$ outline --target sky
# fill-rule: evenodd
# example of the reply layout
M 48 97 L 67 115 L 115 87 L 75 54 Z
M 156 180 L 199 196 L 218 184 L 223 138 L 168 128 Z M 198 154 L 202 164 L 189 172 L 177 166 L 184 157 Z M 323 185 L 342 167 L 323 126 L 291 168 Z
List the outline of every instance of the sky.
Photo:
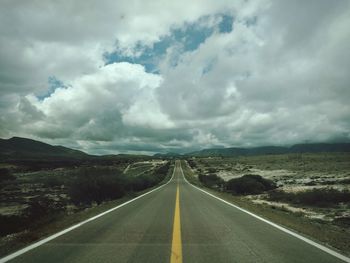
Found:
M 221 147 L 251 147 L 267 145 L 287 145 L 310 142 L 350 142 L 350 0 L 273 1 L 269 0 L 234 1 L 230 0 L 157 1 L 127 0 L 36 1 L 2 0 L 0 4 L 0 138 L 17 136 L 30 138 L 56 145 L 62 145 L 95 154 L 178 152 L 182 153 L 204 148 Z

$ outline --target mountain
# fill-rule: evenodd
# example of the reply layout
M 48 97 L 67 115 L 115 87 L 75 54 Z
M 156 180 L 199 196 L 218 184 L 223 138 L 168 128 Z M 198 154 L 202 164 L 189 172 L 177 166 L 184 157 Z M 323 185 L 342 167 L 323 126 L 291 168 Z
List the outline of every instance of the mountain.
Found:
M 297 144 L 290 147 L 290 151 L 293 152 L 299 153 L 300 152 L 306 152 L 310 153 L 317 152 L 350 152 L 350 143 L 317 143 L 313 144 Z
M 205 149 L 198 151 L 192 152 L 185 155 L 189 156 L 196 156 L 200 157 L 211 156 L 221 156 L 228 157 L 232 156 L 251 155 L 277 154 L 298 153 L 308 153 L 331 152 L 350 152 L 350 143 L 316 143 L 312 144 L 298 144 L 288 147 L 273 146 L 269 146 L 249 148 L 238 148 L 234 147 L 230 148 L 221 148 Z
M 9 139 L 0 139 L 0 159 L 4 160 L 23 159 L 54 159 L 81 159 L 86 158 L 91 156 L 81 151 L 75 150 L 61 146 L 53 146 L 45 143 L 30 139 L 17 137 L 14 137 Z
M 87 154 L 81 151 L 76 150 L 61 146 L 55 146 L 31 139 L 16 137 L 9 139 L 0 139 L 0 160 L 84 160 L 82 159 L 97 160 L 134 159 L 149 159 L 151 156 L 135 155 L 114 155 L 96 156 Z M 312 144 L 297 144 L 289 147 L 269 146 L 250 148 L 238 148 L 234 147 L 230 148 L 221 148 L 205 149 L 185 154 L 184 156 L 223 156 L 227 157 L 234 156 L 274 154 L 299 153 L 337 152 L 350 152 L 350 143 L 316 143 Z M 180 154 L 169 152 L 170 153 L 159 154 L 155 154 L 154 157 L 159 158 L 174 158 L 183 156 Z
M 158 158 L 162 158 L 177 157 L 182 156 L 181 154 L 172 152 L 169 152 L 165 153 L 157 153 L 152 156 Z

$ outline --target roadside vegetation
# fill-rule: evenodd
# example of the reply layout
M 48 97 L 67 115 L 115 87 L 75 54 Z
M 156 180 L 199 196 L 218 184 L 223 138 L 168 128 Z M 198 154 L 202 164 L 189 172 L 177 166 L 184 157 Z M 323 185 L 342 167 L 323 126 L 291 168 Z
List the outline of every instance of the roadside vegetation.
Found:
M 350 255 L 350 160 L 350 153 L 317 153 L 311 154 L 264 155 L 256 156 L 216 157 L 190 158 L 182 163 L 183 170 L 188 181 L 201 187 L 205 187 L 210 192 L 243 208 L 294 230 L 339 250 L 345 254 Z
M 268 200 L 280 202 L 284 202 L 291 203 L 296 205 L 316 207 L 329 207 L 336 206 L 342 203 L 346 204 L 350 202 L 350 192 L 347 190 L 339 190 L 331 188 L 324 189 L 315 189 L 299 192 L 287 192 L 279 190 L 269 192 L 268 196 Z
M 124 160 L 117 162 L 112 163 L 92 164 L 83 163 L 77 166 L 59 167 L 52 169 L 43 168 L 41 169 L 19 165 L 7 164 L 0 164 L 0 189 L 1 193 L 0 200 L 1 205 L 0 214 L 0 256 L 4 255 L 28 242 L 34 241 L 43 235 L 47 235 L 95 214 L 86 211 L 102 212 L 99 207 L 109 207 L 108 203 L 122 202 L 134 197 L 146 190 L 159 184 L 171 175 L 173 164 L 169 161 L 159 161 L 155 160 L 145 173 L 131 175 L 123 172 L 128 165 L 143 167 L 133 160 Z
M 230 192 L 233 194 L 239 195 L 258 194 L 275 189 L 276 185 L 273 181 L 265 179 L 259 175 L 248 174 L 238 178 L 234 178 L 225 183 L 225 187 L 226 191 Z
M 225 183 L 223 179 L 219 177 L 215 174 L 203 175 L 205 174 L 201 174 L 197 176 L 199 180 L 204 186 L 211 188 L 218 189 L 222 189 L 225 185 Z
M 127 184 L 127 178 L 123 176 L 120 172 L 113 169 L 109 168 L 84 167 L 79 170 L 78 174 L 69 187 L 68 193 L 72 202 L 77 206 L 81 205 L 82 206 L 86 205 L 91 206 L 94 202 L 98 205 L 102 203 L 103 201 L 107 201 L 115 199 L 120 198 L 125 195 Z
M 9 169 L 5 168 L 0 168 L 0 180 L 1 186 L 4 186 L 6 183 L 7 182 L 15 180 L 16 178 L 11 172 Z
M 223 191 L 229 192 L 236 195 L 241 195 L 258 194 L 275 189 L 277 186 L 273 181 L 265 179 L 259 175 L 249 174 L 244 175 L 238 178 L 234 178 L 228 181 L 227 182 L 220 177 L 214 173 L 217 171 L 213 168 L 208 168 L 208 174 L 202 173 L 202 169 L 198 175 L 198 179 L 201 184 L 206 187 Z M 197 168 L 197 164 L 191 159 L 187 161 L 189 166 L 193 169 Z

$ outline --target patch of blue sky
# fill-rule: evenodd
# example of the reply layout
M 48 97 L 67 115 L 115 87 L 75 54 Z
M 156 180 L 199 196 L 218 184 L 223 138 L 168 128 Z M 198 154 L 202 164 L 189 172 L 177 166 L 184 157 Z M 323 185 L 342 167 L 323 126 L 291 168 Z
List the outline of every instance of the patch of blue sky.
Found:
M 155 43 L 150 47 L 141 45 L 143 43 L 138 43 L 135 48 L 136 54 L 140 55 L 132 56 L 124 55 L 117 51 L 110 53 L 104 53 L 105 64 L 109 64 L 117 62 L 126 62 L 140 64 L 145 67 L 146 72 L 153 73 L 159 73 L 158 64 L 162 57 L 166 54 L 166 50 L 170 47 L 176 44 L 180 44 L 182 47 L 182 52 L 190 52 L 196 50 L 206 39 L 212 35 L 215 30 L 216 26 L 203 24 L 200 20 L 207 19 L 207 17 L 203 17 L 198 21 L 194 23 L 188 23 L 181 28 L 175 28 L 171 30 L 169 34 L 161 37 L 159 41 Z M 222 19 L 218 25 L 219 33 L 232 32 L 233 17 L 228 15 L 221 15 Z M 177 62 L 173 63 L 175 67 Z
M 48 97 L 49 97 L 54 93 L 57 88 L 64 88 L 66 87 L 63 82 L 58 79 L 54 76 L 50 76 L 48 79 L 48 88 L 46 92 L 40 95 L 35 96 L 41 101 Z
M 171 30 L 170 34 L 162 37 L 158 42 L 154 43 L 152 47 L 140 46 L 135 47 L 141 51 L 141 54 L 138 56 L 126 56 L 117 51 L 110 53 L 105 53 L 104 58 L 107 64 L 118 62 L 125 62 L 141 64 L 145 67 L 146 72 L 158 73 L 157 67 L 158 63 L 162 56 L 166 55 L 166 50 L 173 45 L 177 43 L 181 43 L 184 52 L 192 51 L 197 49 L 201 43 L 203 43 L 213 33 L 214 29 L 209 27 L 200 27 L 195 24 L 189 24 L 182 28 L 178 28 Z
M 219 24 L 219 32 L 222 33 L 230 33 L 233 29 L 233 24 L 234 20 L 233 16 L 227 15 L 222 15 L 222 19 L 220 23 Z
M 204 43 L 207 38 L 211 36 L 214 31 L 214 28 L 210 27 L 205 27 L 199 26 L 195 24 L 190 24 L 185 27 L 186 28 L 180 29 L 176 29 L 172 32 L 174 40 L 178 42 L 182 43 L 184 52 L 197 50 L 196 49 L 200 46 L 200 44 Z

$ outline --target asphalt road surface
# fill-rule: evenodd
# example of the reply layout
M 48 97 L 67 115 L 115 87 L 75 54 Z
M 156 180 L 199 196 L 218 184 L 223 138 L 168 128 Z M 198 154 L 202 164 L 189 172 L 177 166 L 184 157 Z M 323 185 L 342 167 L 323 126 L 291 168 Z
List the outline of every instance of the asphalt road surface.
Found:
M 307 243 L 221 201 L 216 199 L 193 187 L 184 180 L 180 162 L 177 161 L 173 177 L 168 184 L 132 202 L 33 249 L 14 258 L 9 262 L 139 262 L 206 262 L 210 263 L 229 262 L 300 262 L 314 263 L 328 262 L 345 262 Z

